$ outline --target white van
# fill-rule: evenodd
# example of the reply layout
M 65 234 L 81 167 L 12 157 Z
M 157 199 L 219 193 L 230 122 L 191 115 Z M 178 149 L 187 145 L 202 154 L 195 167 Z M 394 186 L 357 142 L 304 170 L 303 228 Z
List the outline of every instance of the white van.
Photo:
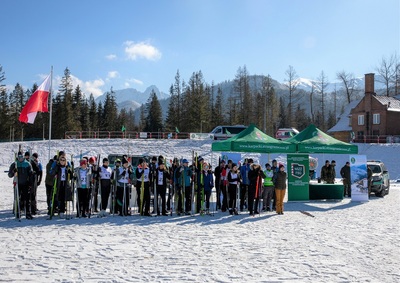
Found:
M 234 136 L 238 134 L 247 128 L 247 126 L 241 125 L 235 125 L 233 126 L 218 126 L 214 128 L 210 134 L 211 134 L 214 140 L 220 140 L 227 139 Z
M 298 134 L 300 132 L 297 129 L 293 128 L 281 128 L 276 132 L 276 136 L 275 138 L 279 140 L 285 140 L 290 138 Z

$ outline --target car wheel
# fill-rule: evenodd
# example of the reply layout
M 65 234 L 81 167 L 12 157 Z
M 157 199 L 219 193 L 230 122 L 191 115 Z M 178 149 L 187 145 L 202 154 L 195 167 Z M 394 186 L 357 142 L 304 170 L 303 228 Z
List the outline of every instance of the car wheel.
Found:
M 376 192 L 375 193 L 376 196 L 379 197 L 383 197 L 385 195 L 385 191 L 383 187 L 383 185 L 381 185 L 380 188 L 380 190 Z

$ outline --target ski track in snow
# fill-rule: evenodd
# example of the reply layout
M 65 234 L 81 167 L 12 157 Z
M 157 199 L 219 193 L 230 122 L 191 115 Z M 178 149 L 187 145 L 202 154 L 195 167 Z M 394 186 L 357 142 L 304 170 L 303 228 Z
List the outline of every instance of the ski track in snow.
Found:
M 349 198 L 338 202 L 314 201 L 285 203 L 285 213 L 282 217 L 270 212 L 253 217 L 244 213 L 237 216 L 231 216 L 227 213 L 216 212 L 214 216 L 141 217 L 137 214 L 129 217 L 110 216 L 103 218 L 79 219 L 75 218 L 71 220 L 59 219 L 47 220 L 44 184 L 38 188 L 38 204 L 42 214 L 31 221 L 22 218 L 21 222 L 15 221 L 11 212 L 13 199 L 11 185 L 12 181 L 4 172 L 0 178 L 0 186 L 3 192 L 0 204 L 0 282 L 221 282 L 400 282 L 399 202 L 400 198 L 400 184 L 392 183 L 389 195 L 382 198 L 372 197 L 368 203 L 351 202 Z M 59 141 L 53 141 L 53 151 L 64 150 L 77 156 L 81 150 L 87 155 L 122 153 L 146 152 L 152 155 L 163 154 L 169 158 L 176 156 L 190 158 L 192 148 L 203 155 L 208 162 L 211 157 L 209 141 L 143 141 L 117 147 L 114 140 L 86 141 L 66 142 L 63 147 Z M 12 151 L 18 148 L 18 143 L 0 144 L 3 154 L 0 159 L 0 170 L 7 170 L 12 158 Z M 47 142 L 27 143 L 42 156 L 47 156 Z M 305 216 L 299 211 L 307 211 L 316 217 Z M 399 172 L 399 165 L 389 170 Z M 284 160 L 284 156 L 274 155 Z M 212 158 L 217 159 L 215 152 Z

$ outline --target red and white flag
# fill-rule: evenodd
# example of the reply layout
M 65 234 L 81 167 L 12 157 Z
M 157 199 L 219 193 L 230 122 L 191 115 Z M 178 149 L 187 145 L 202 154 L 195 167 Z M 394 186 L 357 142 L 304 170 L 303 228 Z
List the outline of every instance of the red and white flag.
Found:
M 19 117 L 19 121 L 23 123 L 28 123 L 33 124 L 35 119 L 38 112 L 48 112 L 48 97 L 50 92 L 51 84 L 51 75 L 48 75 L 41 85 L 38 88 L 31 96 L 22 110 Z

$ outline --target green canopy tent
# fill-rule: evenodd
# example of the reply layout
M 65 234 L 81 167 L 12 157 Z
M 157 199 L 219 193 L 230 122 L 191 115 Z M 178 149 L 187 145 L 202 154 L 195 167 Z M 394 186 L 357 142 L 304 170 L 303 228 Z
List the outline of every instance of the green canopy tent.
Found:
M 291 138 L 285 141 L 297 145 L 297 153 L 318 153 L 341 154 L 358 154 L 358 146 L 340 141 L 330 136 L 319 129 L 315 125 L 311 124 L 308 127 L 298 134 Z
M 240 133 L 235 136 L 223 141 L 215 142 L 212 145 L 212 151 L 229 152 L 242 152 L 265 153 L 292 153 L 296 152 L 296 145 L 284 141 L 280 141 L 269 136 L 260 130 L 253 124 L 248 127 Z

